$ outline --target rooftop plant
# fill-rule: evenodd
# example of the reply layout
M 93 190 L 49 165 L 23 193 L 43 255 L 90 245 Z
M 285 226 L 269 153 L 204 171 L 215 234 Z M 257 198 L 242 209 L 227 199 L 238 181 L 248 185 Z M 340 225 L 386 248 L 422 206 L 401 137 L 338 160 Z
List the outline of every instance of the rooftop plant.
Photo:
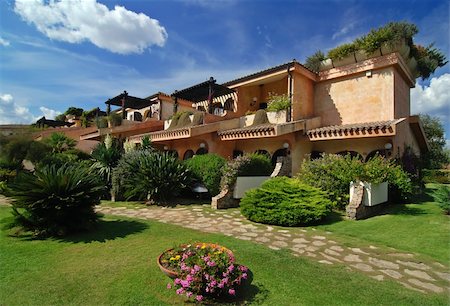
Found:
M 417 69 L 416 76 L 426 80 L 439 67 L 443 66 L 447 63 L 445 55 L 432 44 L 426 47 L 414 44 L 413 37 L 418 33 L 418 29 L 416 25 L 406 22 L 391 22 L 377 29 L 373 29 L 367 34 L 357 38 L 352 42 L 341 45 L 329 50 L 327 57 L 337 60 L 347 57 L 357 51 L 361 51 L 368 55 L 372 54 L 384 45 L 393 46 L 400 42 L 405 42 L 411 49 L 410 57 L 414 58 L 417 62 Z M 319 71 L 321 63 L 324 59 L 323 53 L 319 50 L 314 54 L 306 59 L 305 66 L 313 71 Z

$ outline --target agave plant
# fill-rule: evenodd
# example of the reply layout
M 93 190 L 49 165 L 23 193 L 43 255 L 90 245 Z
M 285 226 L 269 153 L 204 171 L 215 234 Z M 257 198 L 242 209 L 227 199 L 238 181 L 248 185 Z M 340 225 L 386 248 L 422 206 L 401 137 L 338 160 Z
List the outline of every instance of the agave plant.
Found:
M 60 167 L 54 166 L 45 166 L 36 170 L 33 174 L 25 173 L 20 175 L 10 187 L 10 194 L 13 198 L 13 212 L 17 223 L 27 230 L 31 230 L 40 235 L 64 235 L 71 232 L 87 229 L 96 222 L 97 217 L 93 207 L 100 202 L 100 198 L 104 191 L 101 181 L 87 168 L 76 164 L 72 165 L 65 164 Z
M 131 154 L 125 155 L 120 164 L 123 171 L 121 171 L 121 188 L 123 188 L 125 197 L 129 199 L 133 198 L 140 200 L 150 199 L 157 201 L 165 201 L 173 196 L 177 196 L 190 182 L 190 175 L 185 165 L 180 162 L 177 158 L 166 152 L 162 153 L 149 151 L 136 151 Z

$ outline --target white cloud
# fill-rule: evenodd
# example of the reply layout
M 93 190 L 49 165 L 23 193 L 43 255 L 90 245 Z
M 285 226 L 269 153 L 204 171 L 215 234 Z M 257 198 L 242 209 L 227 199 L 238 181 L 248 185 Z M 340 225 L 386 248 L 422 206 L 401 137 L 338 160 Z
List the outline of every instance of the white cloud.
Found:
M 351 31 L 352 30 L 353 30 L 356 24 L 356 22 L 351 22 L 343 27 L 338 31 L 333 34 L 332 36 L 332 40 L 334 40 L 345 35 Z
M 31 123 L 36 118 L 30 113 L 28 108 L 18 105 L 14 100 L 13 96 L 9 94 L 2 94 L 0 97 L 0 124 L 27 123 L 25 124 Z
M 0 38 L 0 45 L 3 46 L 9 46 L 10 44 L 10 42 L 6 40 L 1 37 Z
M 42 106 L 39 108 L 46 118 L 47 119 L 53 119 L 58 115 L 62 113 L 60 111 L 56 111 L 52 109 L 47 108 L 47 107 Z
M 416 87 L 411 90 L 411 111 L 413 114 L 422 113 L 441 115 L 445 117 L 449 116 L 450 94 L 450 73 L 445 73 L 439 77 L 435 77 L 431 79 L 429 86 L 421 86 L 420 84 L 416 84 Z
M 167 33 L 164 27 L 160 25 L 158 20 L 153 19 L 142 13 L 137 13 L 128 10 L 121 6 L 115 6 L 113 10 L 109 10 L 106 6 L 93 0 L 58 0 L 47 3 L 42 0 L 16 0 L 14 9 L 26 22 L 34 24 L 38 30 L 50 38 L 71 43 L 80 43 L 84 41 L 89 41 L 100 48 L 106 49 L 112 52 L 121 54 L 140 53 L 152 45 L 163 46 L 167 38 Z
M 0 124 L 29 124 L 34 122 L 38 119 L 44 115 L 48 119 L 54 119 L 55 116 L 61 113 L 61 112 L 53 110 L 43 106 L 39 107 L 39 108 L 42 113 L 36 116 L 31 112 L 29 108 L 22 105 L 16 102 L 14 98 L 11 94 L 2 94 L 0 97 Z

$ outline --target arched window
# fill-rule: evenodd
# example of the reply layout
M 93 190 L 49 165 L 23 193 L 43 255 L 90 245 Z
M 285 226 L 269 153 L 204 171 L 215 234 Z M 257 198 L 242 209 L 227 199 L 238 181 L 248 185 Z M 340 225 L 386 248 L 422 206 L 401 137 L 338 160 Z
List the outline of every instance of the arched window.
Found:
M 183 160 L 186 160 L 191 158 L 195 155 L 194 154 L 193 150 L 189 150 L 191 149 L 188 150 L 184 153 Z

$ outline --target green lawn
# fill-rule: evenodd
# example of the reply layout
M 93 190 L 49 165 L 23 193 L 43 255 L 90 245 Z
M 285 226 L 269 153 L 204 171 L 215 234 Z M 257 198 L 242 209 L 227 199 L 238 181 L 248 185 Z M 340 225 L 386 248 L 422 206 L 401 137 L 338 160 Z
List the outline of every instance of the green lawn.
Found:
M 155 305 L 182 304 L 185 300 L 165 288 L 168 280 L 159 270 L 156 264 L 157 254 L 174 245 L 192 241 L 202 241 L 219 243 L 228 247 L 235 252 L 239 262 L 250 267 L 254 275 L 253 285 L 246 291 L 244 302 L 258 305 L 446 305 L 449 301 L 445 294 L 422 294 L 405 288 L 397 283 L 386 281 L 381 282 L 374 280 L 363 274 L 349 271 L 339 266 L 325 266 L 305 258 L 292 256 L 288 251 L 274 251 L 260 245 L 220 235 L 210 234 L 161 223 L 106 216 L 101 221 L 97 231 L 73 236 L 65 239 L 31 240 L 27 237 L 17 238 L 7 236 L 3 231 L 0 236 L 0 305 L 50 305 L 73 304 L 94 305 L 125 304 L 136 305 L 140 304 Z M 10 208 L 0 206 L 0 219 L 10 216 Z
M 328 224 L 317 226 L 316 228 L 333 232 L 345 240 L 349 238 L 354 238 L 356 243 L 364 243 L 366 244 L 371 242 L 395 248 L 401 250 L 423 254 L 448 265 L 450 261 L 450 217 L 443 214 L 441 210 L 435 202 L 432 196 L 433 192 L 437 185 L 429 184 L 427 186 L 426 195 L 410 204 L 398 204 L 389 206 L 383 214 L 364 220 L 353 221 L 351 220 L 343 220 L 336 216 Z

